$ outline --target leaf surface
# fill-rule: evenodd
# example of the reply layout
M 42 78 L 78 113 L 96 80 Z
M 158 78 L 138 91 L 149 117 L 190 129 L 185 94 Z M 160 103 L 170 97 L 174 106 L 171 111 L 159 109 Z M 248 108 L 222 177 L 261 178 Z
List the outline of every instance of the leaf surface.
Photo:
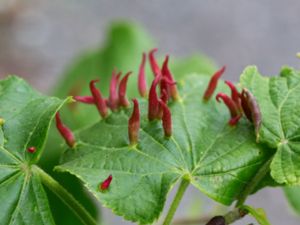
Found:
M 252 66 L 245 69 L 241 77 L 241 82 L 242 86 L 247 88 L 253 93 L 259 104 L 262 116 L 262 124 L 259 132 L 258 139 L 260 142 L 268 144 L 272 148 L 276 149 L 276 153 L 271 164 L 271 175 L 278 183 L 285 184 L 300 184 L 300 103 L 299 99 L 300 93 L 300 73 L 290 68 L 283 68 L 279 76 L 275 77 L 265 77 L 261 76 L 256 67 Z
M 152 48 L 156 47 L 151 36 L 140 27 L 132 23 L 118 22 L 112 24 L 109 28 L 105 38 L 105 42 L 90 51 L 82 53 L 74 60 L 64 73 L 61 80 L 57 84 L 51 94 L 60 97 L 64 97 L 68 95 L 90 95 L 88 84 L 90 80 L 99 78 L 100 82 L 96 85 L 100 88 L 103 95 L 108 96 L 108 89 L 112 71 L 116 68 L 124 73 L 128 71 L 134 71 L 129 79 L 127 91 L 129 96 L 135 96 L 137 93 L 137 76 L 139 65 L 141 61 L 142 53 L 148 51 Z M 62 141 L 55 128 L 52 128 L 50 133 L 46 148 L 47 150 L 40 162 L 47 172 L 53 176 L 75 196 L 78 196 L 80 201 L 92 214 L 96 215 L 99 210 L 95 207 L 94 203 L 81 187 L 78 180 L 68 174 L 62 174 L 52 173 L 53 167 L 58 164 L 59 158 L 65 147 L 61 145 Z M 73 103 L 62 109 L 61 114 L 66 124 L 73 129 L 84 127 L 99 120 L 99 114 L 94 106 L 89 106 L 77 103 Z M 212 74 L 215 69 L 215 64 L 210 60 L 203 56 L 195 56 L 183 59 L 170 58 L 170 66 L 176 77 L 183 77 L 187 74 L 194 72 L 206 74 Z M 50 197 L 50 203 L 56 220 L 63 224 L 67 222 L 74 224 L 79 220 L 70 212 L 66 211 L 66 206 L 59 204 L 60 200 Z M 148 61 L 146 64 L 146 71 L 149 85 L 153 76 Z M 158 57 L 159 64 L 162 65 L 162 57 Z M 157 56 L 161 55 L 161 51 L 159 51 Z M 68 217 L 67 221 L 63 220 Z
M 189 180 L 191 184 L 212 198 L 224 204 L 230 204 L 239 197 L 258 171 L 270 158 L 271 151 L 256 144 L 252 125 L 243 118 L 236 127 L 230 127 L 227 123 L 229 119 L 228 109 L 222 104 L 217 103 L 214 99 L 208 102 L 202 102 L 202 95 L 209 81 L 209 76 L 192 76 L 179 83 L 181 100 L 169 104 L 172 113 L 173 127 L 173 136 L 169 139 L 164 138 L 162 126 L 160 121 L 148 122 L 147 117 L 147 102 L 139 99 L 142 119 L 138 146 L 130 146 L 128 142 L 127 123 L 132 109 L 124 110 L 112 114 L 106 119 L 76 133 L 76 138 L 78 142 L 77 148 L 67 150 L 62 159 L 62 165 L 56 167 L 57 170 L 70 172 L 81 179 L 92 193 L 106 206 L 112 209 L 114 213 L 124 216 L 128 220 L 137 221 L 144 225 L 153 222 L 162 211 L 168 192 L 180 178 Z M 113 178 L 109 191 L 103 192 L 99 191 L 99 185 L 112 173 Z M 227 91 L 226 87 L 220 82 L 219 91 Z
M 31 165 L 37 161 L 42 153 L 45 141 L 51 120 L 56 112 L 65 102 L 58 99 L 44 96 L 35 91 L 21 79 L 10 75 L 7 79 L 0 81 L 0 117 L 5 120 L 0 129 L 0 206 L 1 210 L 0 215 L 0 224 L 7 225 L 28 224 L 45 224 L 50 225 L 54 223 L 49 207 L 47 197 L 41 183 L 40 179 L 31 169 Z M 31 153 L 27 152 L 27 148 L 33 146 L 36 148 L 36 153 Z

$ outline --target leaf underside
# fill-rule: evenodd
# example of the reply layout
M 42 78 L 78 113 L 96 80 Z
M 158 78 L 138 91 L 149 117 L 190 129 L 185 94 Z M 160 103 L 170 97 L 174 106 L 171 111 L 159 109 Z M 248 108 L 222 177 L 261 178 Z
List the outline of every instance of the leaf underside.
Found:
M 300 103 L 299 99 L 300 93 L 300 73 L 290 68 L 283 68 L 279 76 L 277 77 L 264 77 L 259 74 L 256 67 L 252 66 L 247 68 L 243 73 L 241 77 L 241 82 L 242 86 L 248 88 L 255 96 L 259 104 L 262 116 L 262 124 L 259 133 L 259 141 L 267 144 L 272 148 L 276 149 L 276 153 L 271 164 L 271 175 L 278 183 L 291 185 L 300 184 Z
M 43 188 L 39 177 L 32 172 L 30 165 L 38 160 L 41 154 L 50 123 L 56 111 L 65 103 L 57 98 L 43 96 L 30 88 L 22 79 L 10 75 L 7 79 L 0 81 L 0 117 L 6 121 L 0 128 L 0 224 L 6 225 L 11 224 L 54 224 L 54 222 L 49 207 L 47 197 Z M 36 147 L 36 152 L 33 154 L 26 151 L 27 147 Z
M 112 209 L 114 213 L 132 221 L 137 221 L 142 224 L 148 224 L 157 219 L 163 208 L 167 194 L 177 181 L 182 178 L 190 180 L 190 183 L 210 197 L 221 203 L 229 205 L 240 196 L 245 188 L 251 181 L 257 172 L 268 160 L 271 156 L 271 151 L 255 143 L 255 138 L 253 126 L 243 118 L 235 128 L 228 125 L 229 115 L 227 108 L 222 104 L 217 103 L 214 99 L 208 102 L 202 102 L 202 95 L 209 81 L 209 77 L 201 76 L 191 76 L 179 84 L 181 100 L 169 104 L 172 113 L 173 135 L 168 139 L 164 138 L 162 126 L 160 121 L 148 122 L 147 117 L 147 102 L 139 99 L 142 119 L 138 146 L 130 146 L 128 142 L 127 123 L 132 109 L 123 110 L 112 114 L 105 120 L 100 121 L 94 125 L 76 133 L 77 148 L 67 150 L 62 159 L 62 165 L 56 167 L 57 170 L 70 172 L 80 178 L 91 192 L 106 206 Z M 111 173 L 114 178 L 108 191 L 104 192 L 99 192 L 99 186 Z M 227 92 L 227 88 L 220 81 L 218 90 Z

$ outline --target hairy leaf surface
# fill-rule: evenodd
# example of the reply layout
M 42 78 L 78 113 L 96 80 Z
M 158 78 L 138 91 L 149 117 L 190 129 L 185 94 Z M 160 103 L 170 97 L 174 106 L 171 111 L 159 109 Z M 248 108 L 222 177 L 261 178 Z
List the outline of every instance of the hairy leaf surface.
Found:
M 125 72 L 130 71 L 134 72 L 129 79 L 127 91 L 129 96 L 134 96 L 137 92 L 137 75 L 143 52 L 147 52 L 152 48 L 156 47 L 152 40 L 151 35 L 146 32 L 139 26 L 133 23 L 123 22 L 114 22 L 108 29 L 104 42 L 101 46 L 79 55 L 76 59 L 68 68 L 63 75 L 61 80 L 57 84 L 52 94 L 59 97 L 64 97 L 68 95 L 90 95 L 88 84 L 91 79 L 101 79 L 97 85 L 100 88 L 103 95 L 108 96 L 108 89 L 112 71 L 115 69 Z M 95 206 L 94 201 L 80 188 L 78 180 L 68 174 L 62 174 L 52 173 L 53 167 L 58 164 L 59 158 L 63 151 L 62 141 L 55 128 L 51 129 L 47 146 L 47 150 L 40 162 L 42 166 L 75 196 L 77 196 L 82 204 L 95 216 L 99 211 Z M 99 114 L 94 106 L 89 106 L 78 103 L 72 103 L 61 110 L 61 114 L 66 124 L 73 129 L 77 129 L 95 123 L 99 118 Z M 215 69 L 214 63 L 206 57 L 199 55 L 183 59 L 178 59 L 170 58 L 170 66 L 176 77 L 181 77 L 192 72 L 208 74 L 212 74 Z M 55 219 L 62 224 L 69 223 L 75 224 L 79 220 L 70 212 L 66 211 L 66 205 L 59 204 L 60 200 L 50 197 L 50 206 L 53 210 Z M 148 82 L 149 86 L 153 76 L 148 61 L 146 67 Z M 161 66 L 163 56 L 161 50 L 157 54 Z
M 262 114 L 262 124 L 259 132 L 258 139 L 259 141 L 267 144 L 271 147 L 276 149 L 276 153 L 271 164 L 271 176 L 279 183 L 292 184 L 300 184 L 300 103 L 299 99 L 300 93 L 300 73 L 289 68 L 283 68 L 279 76 L 277 77 L 264 77 L 260 75 L 256 67 L 252 66 L 247 68 L 242 75 L 241 80 L 242 86 L 247 88 L 253 93 L 257 100 Z
M 160 121 L 148 122 L 147 117 L 147 102 L 139 99 L 142 119 L 138 146 L 129 146 L 127 128 L 128 119 L 132 109 L 124 110 L 112 114 L 106 119 L 76 133 L 76 138 L 78 142 L 77 148 L 67 150 L 62 160 L 63 164 L 55 168 L 61 171 L 67 171 L 79 177 L 93 194 L 106 206 L 112 209 L 116 214 L 124 216 L 126 219 L 144 224 L 150 223 L 158 217 L 163 208 L 167 194 L 177 181 L 182 178 L 189 180 L 191 184 L 215 200 L 225 204 L 230 204 L 239 197 L 258 171 L 267 161 L 270 157 L 271 151 L 256 144 L 253 126 L 243 118 L 235 128 L 228 125 L 229 115 L 227 108 L 222 104 L 217 103 L 214 99 L 208 102 L 202 102 L 202 95 L 209 81 L 209 77 L 203 76 L 192 76 L 179 84 L 181 97 L 180 101 L 169 104 L 172 113 L 173 125 L 173 136 L 169 139 L 164 138 L 162 126 Z M 111 173 L 114 178 L 108 191 L 104 192 L 99 191 L 99 186 Z M 220 83 L 218 91 L 228 89 Z
M 46 138 L 50 123 L 54 115 L 64 102 L 58 99 L 44 96 L 35 91 L 21 79 L 10 75 L 7 79 L 0 81 L 0 117 L 5 121 L 0 128 L 0 206 L 1 210 L 0 215 L 0 224 L 6 225 L 31 224 L 35 224 L 50 225 L 54 223 L 49 207 L 47 197 L 43 188 L 39 177 L 31 170 L 31 165 L 38 160 L 43 150 L 45 139 Z M 27 152 L 27 148 L 32 146 L 36 147 L 36 153 L 31 153 Z

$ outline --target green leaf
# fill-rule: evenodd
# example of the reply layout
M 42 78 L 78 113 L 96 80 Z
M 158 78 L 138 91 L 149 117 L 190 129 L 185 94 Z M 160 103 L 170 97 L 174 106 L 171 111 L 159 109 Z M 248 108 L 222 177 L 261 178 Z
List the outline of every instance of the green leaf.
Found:
M 217 103 L 214 99 L 208 102 L 202 102 L 202 95 L 209 81 L 209 76 L 191 76 L 190 78 L 178 83 L 180 90 L 181 100 L 169 105 L 172 112 L 173 128 L 173 136 L 169 139 L 164 138 L 162 126 L 160 121 L 148 122 L 147 117 L 147 102 L 139 99 L 140 105 L 142 122 L 140 132 L 139 142 L 137 146 L 130 146 L 128 142 L 127 123 L 132 109 L 124 110 L 112 114 L 106 119 L 76 133 L 76 138 L 78 142 L 77 148 L 67 150 L 62 160 L 63 164 L 55 168 L 60 171 L 67 171 L 81 179 L 96 198 L 106 206 L 112 209 L 117 215 L 121 215 L 128 220 L 135 221 L 145 224 L 153 222 L 160 214 L 164 206 L 167 194 L 179 179 L 185 179 L 208 196 L 224 204 L 230 204 L 241 196 L 244 190 L 255 176 L 258 171 L 271 157 L 271 151 L 256 144 L 252 125 L 243 118 L 235 128 L 228 125 L 229 115 L 227 108 L 222 104 Z M 108 192 L 99 192 L 99 185 L 109 174 L 113 174 L 113 180 Z M 219 89 L 226 92 L 228 88 L 220 82 Z
M 148 52 L 151 48 L 156 47 L 150 35 L 138 26 L 131 23 L 118 22 L 109 27 L 108 33 L 104 44 L 97 48 L 81 55 L 74 61 L 63 75 L 62 79 L 58 82 L 52 94 L 59 97 L 64 97 L 71 94 L 84 95 L 91 95 L 87 84 L 91 79 L 100 78 L 100 87 L 103 94 L 107 96 L 108 92 L 109 82 L 112 70 L 116 67 L 124 72 L 131 70 L 133 73 L 129 79 L 128 88 L 128 96 L 135 96 L 137 92 L 136 88 L 137 84 L 136 80 L 138 69 L 142 56 L 142 52 Z M 98 211 L 94 205 L 94 202 L 86 194 L 79 184 L 79 182 L 68 174 L 62 174 L 52 173 L 53 167 L 58 164 L 59 157 L 63 150 L 61 145 L 62 140 L 54 127 L 50 132 L 49 140 L 46 149 L 48 150 L 41 161 L 42 167 L 69 190 L 74 196 L 78 196 L 81 202 L 92 214 L 96 215 Z M 84 127 L 99 120 L 99 114 L 94 107 L 75 103 L 69 105 L 61 110 L 61 114 L 66 124 L 73 129 Z M 187 74 L 194 72 L 205 74 L 212 74 L 215 70 L 215 66 L 213 62 L 204 56 L 194 56 L 183 59 L 170 59 L 170 65 L 176 77 L 183 77 Z M 63 205 L 59 204 L 60 200 L 50 196 L 50 206 L 54 206 L 53 208 L 55 219 L 65 225 L 66 212 L 67 208 Z M 78 220 L 73 216 L 72 212 L 68 212 L 68 222 L 73 224 Z M 149 65 L 146 65 L 148 84 L 153 77 Z M 162 57 L 158 62 L 162 63 Z M 73 217 L 75 221 L 70 221 Z
M 260 225 L 271 225 L 271 224 L 268 220 L 265 212 L 264 209 L 260 208 L 254 208 L 250 206 L 245 205 L 245 206 L 241 207 L 244 209 L 248 211 L 256 220 Z
M 290 205 L 297 214 L 300 215 L 300 187 L 296 186 L 291 186 L 289 187 L 284 187 L 283 189 L 286 197 Z
M 43 151 L 44 144 L 51 121 L 56 111 L 65 103 L 57 98 L 47 97 L 42 95 L 32 89 L 22 79 L 12 76 L 0 81 L 0 117 L 5 120 L 0 129 L 0 206 L 1 210 L 0 215 L 0 224 L 54 224 L 54 222 L 49 207 L 47 197 L 41 183 L 40 178 L 31 171 L 31 164 L 37 162 Z M 27 148 L 32 146 L 36 147 L 36 153 L 31 153 L 27 152 Z
M 262 116 L 262 123 L 258 137 L 259 142 L 266 143 L 271 147 L 276 149 L 276 153 L 271 164 L 271 175 L 278 183 L 293 184 L 300 184 L 300 111 L 300 103 L 299 99 L 300 93 L 300 74 L 290 68 L 283 68 L 279 76 L 277 77 L 262 77 L 257 70 L 257 68 L 252 66 L 247 68 L 243 73 L 241 79 L 242 86 L 247 88 L 253 93 L 259 104 Z
M 100 46 L 85 53 L 81 53 L 67 69 L 51 94 L 60 97 L 64 97 L 72 94 L 77 95 L 90 95 L 88 84 L 90 80 L 100 78 L 99 85 L 103 94 L 107 95 L 112 70 L 116 67 L 124 72 L 131 70 L 135 71 L 133 76 L 136 76 L 143 51 L 148 51 L 153 45 L 149 34 L 145 33 L 144 30 L 134 24 L 121 22 L 119 23 L 114 23 L 108 30 L 105 43 Z M 82 205 L 94 216 L 100 217 L 98 208 L 96 207 L 95 202 L 86 192 L 77 178 L 68 174 L 59 174 L 52 171 L 54 166 L 58 164 L 60 156 L 64 149 L 63 141 L 54 126 L 52 126 L 46 148 L 47 150 L 40 161 L 40 165 L 52 176 L 79 200 Z M 67 125 L 72 129 L 79 128 L 95 122 L 99 120 L 99 114 L 95 107 L 76 103 L 66 105 L 61 111 L 61 115 Z M 58 224 L 63 224 L 82 225 L 65 204 L 60 204 L 60 200 L 49 191 L 50 205 L 55 219 Z M 129 79 L 129 86 L 136 86 L 133 80 Z

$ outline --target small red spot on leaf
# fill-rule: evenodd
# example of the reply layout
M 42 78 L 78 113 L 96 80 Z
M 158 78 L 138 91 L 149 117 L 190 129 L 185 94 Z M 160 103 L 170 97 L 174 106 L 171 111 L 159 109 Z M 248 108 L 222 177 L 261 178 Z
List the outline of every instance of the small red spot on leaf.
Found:
M 36 152 L 36 148 L 33 146 L 28 148 L 27 147 L 27 151 L 30 153 L 35 153 Z
M 104 191 L 108 189 L 110 185 L 113 178 L 112 175 L 109 175 L 108 178 L 101 183 L 99 189 L 101 190 L 99 191 Z

